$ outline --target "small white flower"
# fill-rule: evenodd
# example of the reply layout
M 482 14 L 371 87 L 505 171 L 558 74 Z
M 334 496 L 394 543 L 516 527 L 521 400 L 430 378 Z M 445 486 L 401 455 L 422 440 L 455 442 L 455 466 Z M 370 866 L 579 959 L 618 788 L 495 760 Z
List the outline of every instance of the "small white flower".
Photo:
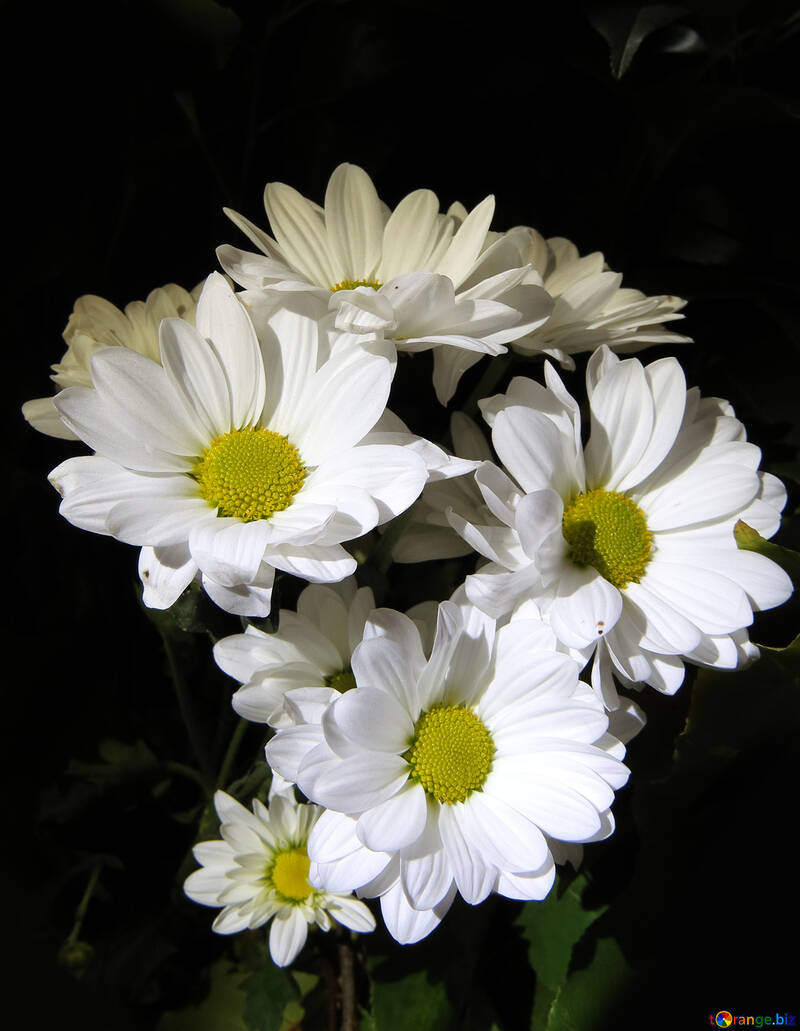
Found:
M 393 561 L 401 563 L 413 563 L 469 555 L 474 549 L 453 530 L 446 513 L 451 507 L 470 522 L 485 523 L 489 514 L 482 496 L 471 474 L 482 462 L 491 460 L 492 454 L 483 434 L 474 421 L 463 413 L 458 411 L 451 414 L 450 431 L 457 459 L 463 460 L 464 469 L 448 479 L 429 477 L 429 481 L 413 509 L 408 525 L 393 547 L 392 553 Z
M 259 927 L 271 920 L 269 943 L 272 959 L 279 967 L 291 964 L 305 944 L 309 925 L 315 924 L 327 932 L 335 922 L 356 932 L 369 932 L 375 928 L 374 918 L 366 906 L 346 893 L 329 892 L 313 887 L 309 881 L 308 837 L 322 810 L 313 805 L 299 805 L 285 796 L 273 795 L 268 809 L 257 799 L 252 800 L 252 813 L 223 791 L 217 791 L 214 797 L 215 808 L 220 819 L 222 840 L 202 842 L 193 848 L 194 856 L 203 868 L 192 873 L 185 881 L 184 890 L 189 898 L 203 905 L 223 908 L 211 928 L 222 935 Z
M 376 607 L 373 593 L 370 587 L 358 588 L 352 576 L 340 583 L 328 585 L 311 584 L 300 593 L 296 612 L 280 609 L 278 632 L 267 634 L 250 625 L 244 633 L 223 638 L 214 645 L 214 658 L 223 671 L 243 684 L 232 698 L 233 707 L 242 718 L 276 727 L 291 726 L 295 721 L 284 706 L 286 692 L 304 689 L 304 698 L 319 697 L 326 704 L 334 697 L 356 685 L 350 666 L 353 649 L 361 642 L 368 617 Z M 432 639 L 436 618 L 430 616 L 431 603 L 424 603 L 409 611 L 424 637 Z
M 369 175 L 356 165 L 342 164 L 331 174 L 323 209 L 283 183 L 267 183 L 263 199 L 275 239 L 233 210 L 226 213 L 262 252 L 258 255 L 225 245 L 217 250 L 220 263 L 236 282 L 252 291 L 309 292 L 327 301 L 335 312 L 337 329 L 355 332 L 381 332 L 402 351 L 413 352 L 434 348 L 434 384 L 440 403 L 448 403 L 462 374 L 485 354 L 498 356 L 508 342 L 538 328 L 550 314 L 552 302 L 513 240 L 499 234 L 489 243 L 489 227 L 494 210 L 494 198 L 489 196 L 468 214 L 459 204 L 442 215 L 437 197 L 429 190 L 419 189 L 406 196 L 392 212 L 381 202 Z
M 61 389 L 72 386 L 92 386 L 90 358 L 99 349 L 111 346 L 124 347 L 159 362 L 158 329 L 162 318 L 179 317 L 193 324 L 198 287 L 190 293 L 173 283 L 152 291 L 144 301 L 130 302 L 122 311 L 105 299 L 90 294 L 78 298 L 63 334 L 67 349 L 60 362 L 53 365 L 51 378 Z M 48 435 L 65 439 L 77 439 L 74 433 L 63 423 L 51 397 L 27 401 L 22 408 L 22 415 L 34 428 Z
M 493 520 L 481 526 L 450 512 L 451 525 L 490 562 L 465 581 L 469 600 L 498 619 L 529 597 L 534 599 L 562 643 L 588 659 L 596 649 L 592 681 L 610 709 L 618 704 L 612 673 L 626 683 L 645 683 L 672 694 L 683 681 L 685 661 L 731 669 L 754 655 L 744 628 L 751 624 L 754 611 L 779 605 L 792 593 L 791 581 L 781 568 L 764 556 L 737 548 L 732 529 L 739 517 L 768 537 L 776 532 L 787 493 L 775 477 L 758 471 L 760 449 L 746 441 L 744 428 L 725 401 L 701 397 L 696 387 L 688 391 L 678 361 L 668 357 L 644 367 L 636 358 L 622 361 L 603 346 L 589 361 L 587 375 L 592 435 L 583 449 L 579 409 L 550 364 L 546 364 L 547 389 L 527 378 L 513 379 L 506 393 L 480 402 L 498 455 L 510 476 L 488 461 L 474 475 Z
M 358 888 L 361 895 L 380 896 L 386 925 L 398 941 L 413 941 L 432 931 L 458 891 L 472 905 L 494 892 L 517 899 L 541 899 L 549 892 L 555 873 L 550 839 L 575 844 L 605 837 L 614 830 L 610 808 L 615 790 L 626 782 L 628 771 L 619 760 L 625 748 L 607 732 L 608 719 L 592 690 L 578 680 L 578 664 L 555 649 L 555 636 L 541 621 L 519 619 L 496 631 L 495 624 L 471 605 L 441 602 L 435 642 L 427 660 L 417 628 L 408 617 L 388 609 L 374 611 L 351 660 L 356 687 L 321 707 L 307 703 L 301 691 L 286 694 L 298 713 L 296 726 L 279 730 L 266 747 L 269 764 L 327 810 L 308 839 L 313 878 L 333 889 Z
M 342 546 L 405 510 L 416 499 L 428 477 L 425 463 L 411 447 L 363 443 L 384 412 L 394 370 L 394 355 L 375 339 L 367 346 L 332 345 L 322 325 L 301 312 L 279 309 L 267 320 L 259 340 L 246 311 L 220 274 L 211 275 L 196 307 L 196 328 L 179 319 L 164 319 L 160 329 L 161 365 L 125 348 L 107 348 L 92 357 L 93 388 L 72 387 L 59 394 L 55 403 L 64 421 L 98 454 L 67 460 L 49 476 L 63 497 L 60 512 L 75 525 L 143 547 L 140 563 L 145 605 L 168 608 L 199 571 L 207 594 L 221 607 L 237 614 L 263 616 L 269 612 L 275 568 L 315 582 L 335 582 L 354 572 L 357 563 Z
M 657 344 L 690 342 L 692 338 L 664 329 L 664 323 L 683 318 L 679 311 L 687 304 L 683 299 L 669 295 L 647 296 L 638 290 L 621 287 L 622 275 L 609 269 L 601 252 L 581 256 L 573 243 L 559 236 L 545 240 L 535 229 L 519 227 L 513 231 L 523 260 L 529 263 L 541 276 L 544 287 L 554 300 L 554 309 L 546 323 L 513 342 L 513 349 L 524 354 L 544 353 L 552 356 L 567 368 L 574 368 L 573 354 L 594 350 L 604 343 L 617 353 L 631 353 Z

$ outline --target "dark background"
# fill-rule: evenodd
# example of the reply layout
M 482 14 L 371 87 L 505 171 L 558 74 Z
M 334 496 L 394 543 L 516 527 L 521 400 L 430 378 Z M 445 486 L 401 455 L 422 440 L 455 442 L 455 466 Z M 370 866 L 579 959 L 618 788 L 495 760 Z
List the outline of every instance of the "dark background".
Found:
M 5 781 L 7 1000 L 29 1027 L 149 1028 L 161 1013 L 203 994 L 200 973 L 221 947 L 170 881 L 192 839 L 192 826 L 175 817 L 196 803 L 191 784 L 171 783 L 162 794 L 97 772 L 99 739 L 144 740 L 155 755 L 191 762 L 155 628 L 140 610 L 135 588 L 136 550 L 77 530 L 61 519 L 46 474 L 80 447 L 36 434 L 17 413 L 23 401 L 49 393 L 48 366 L 64 353 L 60 334 L 79 294 L 96 293 L 122 306 L 170 280 L 190 288 L 216 267 L 215 246 L 243 241 L 221 211 L 225 204 L 266 225 L 261 199 L 265 181 L 283 180 L 319 202 L 332 169 L 342 160 L 365 166 L 389 206 L 422 185 L 470 207 L 491 192 L 497 196 L 496 230 L 522 223 L 572 239 L 583 253 L 600 249 L 630 287 L 688 297 L 687 319 L 674 327 L 697 340 L 679 351 L 690 383 L 732 400 L 770 468 L 783 474 L 797 504 L 799 288 L 797 17 L 793 4 L 714 0 L 664 11 L 620 78 L 621 52 L 639 4 L 486 5 L 320 0 L 216 4 L 209 0 L 2 6 L 5 195 L 6 439 L 11 440 L 7 641 Z M 785 727 L 731 766 L 664 837 L 665 856 L 650 912 L 629 913 L 619 939 L 644 980 L 625 1000 L 616 1026 L 706 1027 L 710 1012 L 797 1012 L 796 740 Z M 217 757 L 233 724 L 227 705 L 231 684 L 199 647 L 186 660 L 205 732 Z M 98 953 L 80 981 L 55 963 L 96 855 L 109 855 L 81 935 Z M 639 746 L 665 758 L 688 705 L 689 687 L 675 700 L 643 699 L 663 731 Z M 791 638 L 791 621 L 784 610 L 761 618 L 753 638 L 782 646 Z M 597 863 L 634 862 L 637 842 L 620 834 L 621 846 Z M 608 869 L 607 882 L 622 890 L 631 870 Z M 96 765 L 88 781 L 76 775 L 75 761 Z M 254 754 L 260 745 L 256 728 L 245 742 Z M 510 1006 L 507 1027 L 525 1026 Z

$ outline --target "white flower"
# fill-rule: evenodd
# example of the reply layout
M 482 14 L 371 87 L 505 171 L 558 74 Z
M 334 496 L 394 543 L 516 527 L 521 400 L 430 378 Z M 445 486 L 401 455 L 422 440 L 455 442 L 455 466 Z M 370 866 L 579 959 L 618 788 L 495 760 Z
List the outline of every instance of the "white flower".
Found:
M 322 811 L 314 805 L 299 805 L 280 795 L 273 796 L 268 809 L 257 799 L 252 800 L 252 813 L 223 791 L 217 791 L 214 797 L 215 808 L 220 819 L 222 840 L 202 842 L 193 848 L 194 856 L 203 868 L 192 873 L 185 881 L 184 892 L 194 901 L 206 906 L 223 907 L 212 926 L 213 931 L 226 934 L 257 928 L 271 920 L 269 943 L 272 959 L 279 967 L 291 964 L 305 944 L 309 925 L 315 924 L 327 932 L 335 922 L 356 932 L 369 932 L 375 928 L 374 918 L 366 906 L 346 893 L 328 892 L 312 887 L 308 879 L 309 863 L 307 848 L 309 834 Z
M 244 633 L 221 638 L 214 646 L 214 657 L 220 668 L 244 685 L 232 696 L 233 707 L 242 718 L 276 727 L 289 726 L 295 722 L 283 703 L 287 692 L 305 688 L 304 698 L 313 697 L 316 690 L 326 704 L 332 697 L 355 686 L 350 664 L 353 650 L 361 642 L 368 617 L 376 607 L 372 588 L 358 588 L 354 579 L 350 577 L 340 583 L 328 585 L 311 584 L 300 593 L 296 612 L 280 609 L 278 632 L 267 634 L 250 624 Z M 434 603 L 422 603 L 409 611 L 423 637 L 431 643 L 436 620 Z
M 507 393 L 480 402 L 498 454 L 510 476 L 488 461 L 474 475 L 493 518 L 488 525 L 476 525 L 451 512 L 451 524 L 490 562 L 466 580 L 466 592 L 472 602 L 498 619 L 526 598 L 534 598 L 562 643 L 589 658 L 596 649 L 592 680 L 609 708 L 618 704 L 612 673 L 627 683 L 644 682 L 670 694 L 682 684 L 685 661 L 731 669 L 754 654 L 744 630 L 752 621 L 753 611 L 780 605 L 791 593 L 791 582 L 783 570 L 760 553 L 738 550 L 732 530 L 739 517 L 768 537 L 776 532 L 787 493 L 775 477 L 758 471 L 760 449 L 746 441 L 744 428 L 726 402 L 686 390 L 683 372 L 673 357 L 644 366 L 636 359 L 620 360 L 604 346 L 588 361 L 587 376 L 592 435 L 583 449 L 578 406 L 550 365 L 546 364 L 547 389 L 525 377 L 512 380 Z
M 279 730 L 266 747 L 269 764 L 327 810 L 308 839 L 313 879 L 333 889 L 358 888 L 361 895 L 380 896 L 388 930 L 400 941 L 416 940 L 437 926 L 457 890 L 472 905 L 494 892 L 516 899 L 542 899 L 553 884 L 554 864 L 549 839 L 571 843 L 602 839 L 614 830 L 610 811 L 614 790 L 627 780 L 627 770 L 619 760 L 625 748 L 607 732 L 608 718 L 590 688 L 578 681 L 578 664 L 555 649 L 555 636 L 541 621 L 519 619 L 500 629 L 471 605 L 440 603 L 436 638 L 427 661 L 417 628 L 408 617 L 386 608 L 372 613 L 351 664 L 357 687 L 321 706 L 308 703 L 300 691 L 286 694 L 300 716 L 296 726 Z
M 491 451 L 481 431 L 472 419 L 458 411 L 451 413 L 450 431 L 457 459 L 464 460 L 464 467 L 453 478 L 430 479 L 413 509 L 408 525 L 392 549 L 393 561 L 401 563 L 411 563 L 464 556 L 472 552 L 474 548 L 453 530 L 446 513 L 451 507 L 471 522 L 484 523 L 489 512 L 472 475 L 481 462 L 491 460 Z
M 109 348 L 92 357 L 94 388 L 72 387 L 59 394 L 55 403 L 64 421 L 98 454 L 65 461 L 49 477 L 63 496 L 60 512 L 76 525 L 144 547 L 140 561 L 145 605 L 160 608 L 169 607 L 200 570 L 204 589 L 220 607 L 242 615 L 267 615 L 276 567 L 314 582 L 339 581 L 354 571 L 356 562 L 341 545 L 400 513 L 418 496 L 428 476 L 424 461 L 408 446 L 358 445 L 383 414 L 395 365 L 380 343 L 331 347 L 321 325 L 298 312 L 280 309 L 272 315 L 259 343 L 247 312 L 220 275 L 210 276 L 198 303 L 195 328 L 180 319 L 164 319 L 160 328 L 161 366 L 125 348 Z
M 549 316 L 553 302 L 540 285 L 540 278 L 521 257 L 515 241 L 500 234 L 490 243 L 486 242 L 495 202 L 491 195 L 468 214 L 457 204 L 445 215 L 440 213 L 438 197 L 429 190 L 419 189 L 406 196 L 392 212 L 381 202 L 369 176 L 358 166 L 343 163 L 331 174 L 323 209 L 283 183 L 266 184 L 264 202 L 275 239 L 233 210 L 226 213 L 263 253 L 255 254 L 226 245 L 218 249 L 219 262 L 237 283 L 249 289 L 286 292 L 307 291 L 327 300 L 336 315 L 337 329 L 358 332 L 382 331 L 401 351 L 414 352 L 434 348 L 434 384 L 440 403 L 448 403 L 462 374 L 485 354 L 499 355 L 509 341 L 537 329 Z
M 614 352 L 631 353 L 657 344 L 690 342 L 691 338 L 665 329 L 663 323 L 685 317 L 679 312 L 687 304 L 683 299 L 669 295 L 647 296 L 638 290 L 621 287 L 622 275 L 608 269 L 601 252 L 581 256 L 573 243 L 559 236 L 545 240 L 535 229 L 519 227 L 511 231 L 519 247 L 522 260 L 531 264 L 541 276 L 545 288 L 554 300 L 554 309 L 546 323 L 513 342 L 514 349 L 524 354 L 544 353 L 556 358 L 564 367 L 575 368 L 572 354 L 594 350 L 605 342 Z
M 159 362 L 158 329 L 161 319 L 168 317 L 180 317 L 193 324 L 198 287 L 190 293 L 174 283 L 151 291 L 145 301 L 130 302 L 123 311 L 101 297 L 88 295 L 78 298 L 63 334 L 67 349 L 59 363 L 53 365 L 52 380 L 61 388 L 92 385 L 90 359 L 97 350 L 111 346 L 125 347 Z M 48 435 L 65 439 L 76 439 L 75 434 L 62 422 L 52 396 L 28 401 L 23 405 L 22 414 L 34 428 Z

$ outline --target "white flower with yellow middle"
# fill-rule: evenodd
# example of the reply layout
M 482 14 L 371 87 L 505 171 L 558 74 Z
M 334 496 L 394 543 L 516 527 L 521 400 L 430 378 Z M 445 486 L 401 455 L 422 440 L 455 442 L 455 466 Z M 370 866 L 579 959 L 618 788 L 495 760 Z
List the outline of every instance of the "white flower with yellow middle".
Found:
M 418 496 L 429 474 L 424 460 L 409 446 L 361 443 L 384 413 L 394 370 L 394 352 L 374 338 L 366 346 L 331 340 L 317 320 L 298 311 L 276 310 L 257 337 L 249 315 L 220 274 L 211 275 L 198 302 L 195 327 L 180 319 L 165 319 L 160 326 L 160 364 L 125 348 L 107 348 L 92 358 L 93 387 L 71 387 L 57 396 L 55 403 L 64 422 L 97 453 L 65 461 L 49 477 L 63 497 L 60 512 L 73 524 L 142 547 L 140 569 L 146 606 L 168 608 L 197 574 L 210 597 L 223 608 L 239 615 L 267 615 L 276 568 L 315 582 L 336 582 L 355 572 L 356 560 L 341 546 L 404 511 Z
M 203 905 L 222 908 L 211 928 L 219 934 L 232 934 L 247 929 L 256 929 L 271 920 L 269 947 L 273 961 L 280 967 L 291 964 L 305 944 L 310 924 L 327 932 L 336 923 L 357 932 L 371 932 L 375 926 L 375 920 L 366 905 L 345 893 L 328 892 L 312 886 L 309 880 L 308 836 L 323 811 L 314 805 L 301 805 L 286 797 L 274 795 L 268 809 L 257 798 L 252 801 L 252 813 L 224 791 L 217 791 L 214 797 L 215 808 L 220 819 L 222 840 L 202 842 L 194 846 L 193 854 L 202 867 L 185 879 L 184 890 L 189 898 Z
M 264 201 L 274 238 L 238 213 L 227 209 L 228 216 L 255 244 L 261 253 L 246 252 L 227 245 L 218 248 L 219 261 L 232 278 L 248 290 L 266 290 L 280 293 L 309 292 L 335 310 L 337 328 L 353 332 L 381 332 L 404 353 L 434 349 L 433 383 L 440 403 L 449 402 L 463 373 L 485 355 L 495 356 L 506 351 L 506 344 L 535 330 L 546 321 L 554 305 L 537 275 L 522 257 L 514 240 L 502 234 L 490 240 L 489 228 L 494 211 L 494 197 L 488 196 L 469 213 L 456 204 L 444 215 L 434 192 L 422 188 L 407 195 L 392 212 L 382 203 L 368 174 L 356 165 L 342 164 L 330 176 L 323 209 L 284 183 L 267 183 Z

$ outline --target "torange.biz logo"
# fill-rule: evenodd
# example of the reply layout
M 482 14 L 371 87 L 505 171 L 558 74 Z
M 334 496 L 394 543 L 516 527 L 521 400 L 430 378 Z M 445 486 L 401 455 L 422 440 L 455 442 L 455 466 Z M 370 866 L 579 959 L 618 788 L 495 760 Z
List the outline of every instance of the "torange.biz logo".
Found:
M 709 1025 L 713 1027 L 725 1028 L 747 1026 L 759 1028 L 768 1027 L 795 1027 L 795 1016 L 787 1013 L 780 1013 L 764 1015 L 735 1015 L 725 1009 L 708 1016 Z

